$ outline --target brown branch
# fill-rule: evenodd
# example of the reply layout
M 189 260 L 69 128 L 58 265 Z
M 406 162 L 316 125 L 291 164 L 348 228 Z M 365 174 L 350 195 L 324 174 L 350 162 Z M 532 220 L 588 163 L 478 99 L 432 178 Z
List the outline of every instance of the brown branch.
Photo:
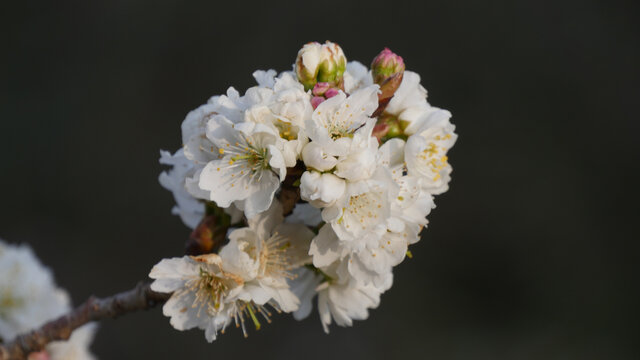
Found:
M 0 344 L 0 360 L 11 360 L 26 359 L 29 353 L 42 350 L 49 342 L 61 340 L 68 340 L 74 330 L 83 325 L 93 321 L 97 321 L 107 318 L 114 318 L 128 313 L 152 308 L 159 304 L 164 303 L 172 294 L 159 293 L 152 291 L 149 283 L 140 282 L 135 288 L 103 299 L 92 296 L 83 304 L 72 311 L 60 317 L 45 324 L 40 328 L 19 336 L 12 341 L 5 344 Z

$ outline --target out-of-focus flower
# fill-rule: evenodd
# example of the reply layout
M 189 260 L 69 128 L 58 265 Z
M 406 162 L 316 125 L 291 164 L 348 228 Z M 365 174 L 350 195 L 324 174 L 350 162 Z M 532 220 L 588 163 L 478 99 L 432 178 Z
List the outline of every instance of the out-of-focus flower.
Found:
M 56 286 L 51 271 L 42 265 L 28 245 L 12 245 L 0 240 L 0 337 L 5 341 L 12 341 L 16 336 L 35 329 L 71 310 L 71 305 L 69 296 L 65 290 Z M 93 360 L 94 356 L 90 353 L 89 348 L 98 325 L 91 323 L 75 330 L 69 340 L 52 342 L 46 346 L 44 350 L 33 354 L 34 358 L 43 357 L 50 360 Z

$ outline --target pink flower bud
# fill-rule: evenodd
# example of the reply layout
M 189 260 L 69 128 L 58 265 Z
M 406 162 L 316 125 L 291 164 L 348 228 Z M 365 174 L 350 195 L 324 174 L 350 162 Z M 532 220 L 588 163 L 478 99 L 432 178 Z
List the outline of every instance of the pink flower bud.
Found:
M 312 94 L 316 96 L 323 96 L 327 90 L 329 90 L 331 86 L 328 82 L 318 82 L 314 87 L 312 91 Z
M 371 67 L 374 82 L 380 85 L 389 78 L 395 75 L 403 73 L 405 69 L 405 65 L 402 57 L 394 53 L 386 47 L 381 53 L 376 56 L 372 62 Z
M 399 87 L 403 78 L 405 67 L 403 59 L 386 47 L 382 52 L 375 57 L 371 65 L 371 69 L 374 82 L 380 86 L 380 92 L 378 96 L 379 100 L 379 105 L 377 110 L 371 116 L 377 116 L 382 113 Z
M 374 126 L 372 133 L 372 136 L 377 138 L 379 143 L 383 142 L 382 141 L 382 138 L 386 136 L 386 135 L 389 131 L 389 125 L 385 123 L 379 123 Z
M 329 88 L 324 94 L 325 98 L 328 99 L 335 96 L 339 94 L 339 90 L 335 88 Z
M 50 355 L 44 350 L 37 352 L 33 352 L 29 354 L 27 359 L 30 360 L 50 360 Z
M 321 103 L 325 101 L 325 99 L 324 97 L 314 96 L 311 100 L 311 104 L 314 110 L 315 109 L 321 104 Z

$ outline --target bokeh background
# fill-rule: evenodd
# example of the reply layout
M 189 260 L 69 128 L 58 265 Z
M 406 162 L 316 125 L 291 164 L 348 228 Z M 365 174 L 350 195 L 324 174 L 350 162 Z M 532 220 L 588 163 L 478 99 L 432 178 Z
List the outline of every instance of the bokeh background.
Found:
M 323 333 L 316 313 L 300 324 L 284 314 L 245 341 L 239 331 L 231 331 L 212 344 L 207 344 L 201 331 L 175 332 L 158 309 L 103 322 L 92 349 L 102 359 L 238 359 L 249 358 L 362 359 L 640 359 L 638 315 L 638 168 L 639 152 L 637 107 L 640 93 L 640 19 L 636 1 L 458 1 L 436 0 L 412 3 L 399 1 L 248 3 L 241 1 L 122 1 L 21 1 L 2 5 L 0 141 L 0 237 L 12 242 L 29 242 L 78 304 L 92 294 L 104 296 L 133 287 L 160 258 L 180 255 L 189 231 L 170 211 L 174 199 L 157 183 L 159 149 L 176 150 L 180 145 L 180 124 L 187 112 L 232 85 L 241 91 L 254 84 L 250 73 L 257 69 L 289 70 L 299 48 L 308 41 L 332 40 L 342 45 L 349 59 L 368 63 L 385 45 L 403 56 L 409 69 L 421 73 L 431 104 L 451 110 L 460 138 L 449 155 L 454 168 L 450 191 L 439 198 L 423 240 L 411 249 L 414 255 L 396 268 L 394 285 L 368 320 L 346 329 L 333 327 L 329 336 Z

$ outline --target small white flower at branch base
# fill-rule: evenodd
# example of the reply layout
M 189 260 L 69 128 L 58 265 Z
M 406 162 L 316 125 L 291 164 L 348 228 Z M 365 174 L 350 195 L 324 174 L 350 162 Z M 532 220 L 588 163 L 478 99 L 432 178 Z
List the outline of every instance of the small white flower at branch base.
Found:
M 455 127 L 448 121 L 451 115 L 447 110 L 439 110 L 431 113 L 428 117 L 421 121 L 420 126 L 416 133 L 408 138 L 405 148 L 405 160 L 407 169 L 409 175 L 420 177 L 422 182 L 423 188 L 430 193 L 436 195 L 447 191 L 452 169 L 448 161 L 447 152 L 455 143 L 457 136 L 454 132 Z
M 295 311 L 298 307 L 298 299 L 289 289 L 287 280 L 294 277 L 292 270 L 311 263 L 311 258 L 308 254 L 309 245 L 314 235 L 305 225 L 298 223 L 283 223 L 282 206 L 276 200 L 270 209 L 255 216 L 248 221 L 249 227 L 234 230 L 229 235 L 230 242 L 223 247 L 220 253 L 225 270 L 240 275 L 245 282 L 245 290 L 250 291 L 254 297 L 273 299 L 276 308 L 285 312 Z
M 192 176 L 195 171 L 194 164 L 184 156 L 182 148 L 173 155 L 166 151 L 161 151 L 160 163 L 173 166 L 172 170 L 162 172 L 159 177 L 160 184 L 166 189 L 172 192 L 176 204 L 171 211 L 175 215 L 179 215 L 184 224 L 193 229 L 196 227 L 205 214 L 205 207 L 203 202 L 195 198 L 187 191 L 186 184 L 186 179 Z
M 51 271 L 42 265 L 36 257 L 30 247 L 23 245 L 11 245 L 0 240 L 0 286 L 0 337 L 4 342 L 12 341 L 16 336 L 38 328 L 48 321 L 52 320 L 71 310 L 71 305 L 69 296 L 65 290 L 56 286 Z M 91 360 L 96 358 L 88 350 L 98 325 L 91 323 L 75 330 L 68 341 L 58 341 L 48 344 L 43 351 L 31 354 L 34 358 L 38 356 L 53 360 Z
M 213 141 L 219 152 L 219 159 L 211 161 L 204 168 L 200 176 L 199 187 L 210 192 L 210 200 L 215 201 L 217 205 L 224 208 L 228 207 L 235 201 L 243 201 L 243 207 L 246 217 L 250 218 L 270 207 L 275 192 L 286 175 L 286 167 L 281 151 L 276 147 L 276 142 L 279 138 L 273 131 L 271 127 L 261 124 L 248 123 L 232 124 L 223 117 L 217 116 L 208 123 L 207 137 Z
M 241 301 L 238 296 L 243 290 L 244 282 L 241 277 L 223 271 L 221 258 L 215 254 L 207 254 L 195 257 L 185 256 L 181 258 L 164 259 L 154 266 L 149 275 L 154 281 L 151 285 L 151 289 L 157 292 L 173 293 L 171 297 L 163 306 L 163 315 L 170 317 L 170 324 L 177 330 L 188 330 L 196 327 L 205 331 L 205 338 L 210 342 L 216 339 L 218 331 L 223 330 L 233 322 L 237 325 L 242 327 L 246 335 L 245 314 L 249 313 L 253 318 L 256 312 L 264 311 L 261 306 Z
M 174 293 L 163 308 L 164 315 L 171 317 L 171 323 L 178 331 L 197 327 L 204 330 L 208 341 L 214 341 L 218 331 L 223 331 L 232 322 L 241 327 L 246 337 L 245 318 L 249 318 L 258 329 L 261 325 L 257 315 L 269 322 L 270 313 L 265 305 L 269 305 L 277 311 L 291 312 L 298 309 L 299 301 L 297 297 L 290 289 L 287 281 L 295 277 L 293 270 L 311 262 L 311 258 L 307 253 L 313 233 L 303 224 L 283 223 L 282 206 L 278 202 L 274 202 L 270 209 L 257 215 L 249 220 L 249 227 L 233 230 L 229 235 L 230 242 L 222 248 L 219 255 L 209 254 L 192 257 L 186 256 L 182 258 L 164 259 L 153 268 L 149 276 L 155 280 L 150 287 L 153 291 Z

